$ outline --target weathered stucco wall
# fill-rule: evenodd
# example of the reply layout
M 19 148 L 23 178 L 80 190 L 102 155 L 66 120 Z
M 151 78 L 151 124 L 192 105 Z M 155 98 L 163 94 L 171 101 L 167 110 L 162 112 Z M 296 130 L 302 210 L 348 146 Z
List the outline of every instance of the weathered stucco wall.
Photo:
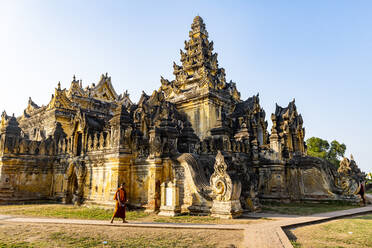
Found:
M 51 199 L 53 190 L 52 186 L 53 182 L 53 170 L 52 172 L 53 165 L 48 158 L 42 159 L 37 159 L 33 157 L 11 158 L 13 157 L 2 157 L 0 164 L 0 189 L 1 187 L 0 201 L 12 202 L 22 200 L 40 200 Z

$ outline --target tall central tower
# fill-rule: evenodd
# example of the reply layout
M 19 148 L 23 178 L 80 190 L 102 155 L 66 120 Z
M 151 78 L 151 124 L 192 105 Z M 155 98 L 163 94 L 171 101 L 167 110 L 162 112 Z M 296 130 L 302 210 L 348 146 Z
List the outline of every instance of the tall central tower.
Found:
M 196 16 L 193 21 L 189 35 L 189 40 L 185 42 L 185 51 L 180 51 L 182 66 L 175 64 L 173 66 L 174 70 L 175 80 L 171 81 L 161 78 L 161 82 L 162 86 L 159 90 L 163 92 L 167 100 L 176 104 L 177 109 L 185 113 L 188 117 L 196 134 L 202 139 L 210 135 L 210 130 L 217 126 L 217 120 L 223 116 L 223 113 L 229 114 L 233 109 L 234 104 L 240 102 L 240 94 L 237 90 L 234 82 L 227 83 L 225 77 L 225 70 L 218 67 L 217 54 L 213 52 L 213 42 L 209 42 L 208 35 L 203 20 L 200 16 Z

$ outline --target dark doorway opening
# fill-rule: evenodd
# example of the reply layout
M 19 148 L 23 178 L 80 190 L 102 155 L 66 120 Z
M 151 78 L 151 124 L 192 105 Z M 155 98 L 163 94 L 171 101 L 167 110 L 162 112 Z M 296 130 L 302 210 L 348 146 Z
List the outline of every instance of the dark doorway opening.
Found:
M 78 181 L 75 172 L 73 172 L 73 173 L 68 180 L 67 191 L 66 198 L 65 202 L 67 203 L 71 203 L 73 202 L 74 194 L 75 196 L 78 192 Z
M 77 151 L 76 155 L 79 156 L 81 155 L 82 147 L 82 134 L 80 133 L 78 133 L 77 142 Z

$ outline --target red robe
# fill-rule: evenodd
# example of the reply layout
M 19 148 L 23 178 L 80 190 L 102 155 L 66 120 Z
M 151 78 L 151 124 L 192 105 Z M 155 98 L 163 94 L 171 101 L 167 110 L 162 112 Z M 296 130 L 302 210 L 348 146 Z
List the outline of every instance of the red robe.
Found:
M 127 199 L 126 192 L 124 189 L 119 188 L 116 192 L 114 198 L 115 201 L 116 199 L 116 204 L 114 214 L 113 216 L 125 219 L 125 204 Z M 119 194 L 119 198 L 118 200 L 118 196 Z M 120 199 L 120 203 L 119 201 Z

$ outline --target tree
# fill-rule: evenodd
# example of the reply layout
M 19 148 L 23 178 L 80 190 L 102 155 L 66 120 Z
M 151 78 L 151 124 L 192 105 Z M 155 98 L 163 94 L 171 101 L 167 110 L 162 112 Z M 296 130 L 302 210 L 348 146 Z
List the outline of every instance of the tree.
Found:
M 346 145 L 342 143 L 342 144 L 335 140 L 332 141 L 331 144 L 326 140 L 316 137 L 311 137 L 306 141 L 307 147 L 307 154 L 310 156 L 322 158 L 328 161 L 333 164 L 337 167 L 339 166 L 340 160 L 344 155 L 346 150 Z
M 320 138 L 315 137 L 311 137 L 306 141 L 307 147 L 307 152 L 309 156 L 317 157 L 321 158 L 326 159 L 327 155 L 327 152 L 329 148 L 329 144 L 327 140 L 324 140 Z
M 339 166 L 340 161 L 339 158 L 341 158 L 344 156 L 346 149 L 346 145 L 344 144 L 340 144 L 338 141 L 334 140 L 331 143 L 331 145 L 327 155 L 327 157 L 326 159 L 337 166 Z

